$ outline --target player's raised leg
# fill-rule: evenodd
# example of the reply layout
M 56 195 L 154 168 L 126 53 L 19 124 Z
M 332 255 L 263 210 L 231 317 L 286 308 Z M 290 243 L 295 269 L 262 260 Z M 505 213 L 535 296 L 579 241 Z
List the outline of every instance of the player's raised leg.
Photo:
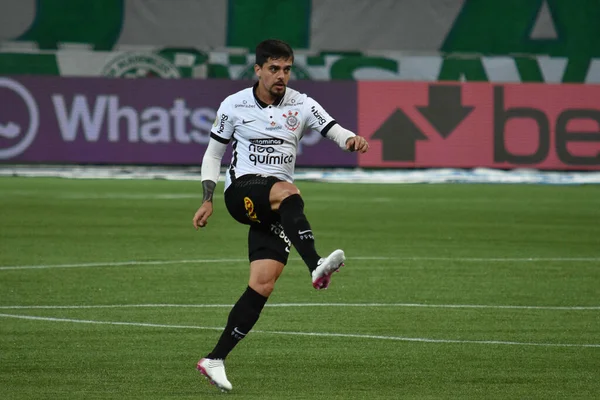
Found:
M 344 266 L 345 256 L 343 250 L 337 249 L 331 253 L 328 257 L 320 259 L 316 268 L 311 273 L 312 281 L 314 289 L 327 289 L 331 280 L 331 276 L 334 272 L 338 271 L 340 267 Z
M 315 241 L 313 232 L 304 212 L 304 203 L 299 190 L 294 184 L 287 182 L 277 182 L 272 187 L 270 193 L 270 200 L 272 209 L 279 212 L 282 226 L 286 235 L 290 240 L 307 266 L 311 274 L 313 286 L 317 289 L 323 289 L 328 287 L 330 280 L 331 274 L 342 266 L 345 259 L 344 253 L 341 249 L 335 251 L 325 258 L 321 258 L 317 252 L 315 246 Z

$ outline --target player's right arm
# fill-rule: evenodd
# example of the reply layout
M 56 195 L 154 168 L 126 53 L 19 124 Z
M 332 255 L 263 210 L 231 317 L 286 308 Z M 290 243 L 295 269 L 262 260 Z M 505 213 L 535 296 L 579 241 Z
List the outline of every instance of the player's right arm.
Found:
M 213 197 L 215 188 L 219 178 L 221 162 L 228 144 L 233 134 L 233 119 L 229 111 L 227 101 L 224 101 L 218 111 L 210 136 L 211 138 L 203 158 L 201 170 L 203 193 L 203 197 L 202 204 L 196 212 L 193 218 L 193 225 L 196 230 L 201 227 L 205 227 L 208 219 L 213 214 Z
M 193 220 L 193 224 L 196 229 L 206 226 L 208 218 L 213 214 L 213 197 L 215 188 L 219 178 L 221 161 L 228 144 L 221 143 L 212 137 L 203 158 L 201 171 L 203 194 L 202 204 L 195 214 Z

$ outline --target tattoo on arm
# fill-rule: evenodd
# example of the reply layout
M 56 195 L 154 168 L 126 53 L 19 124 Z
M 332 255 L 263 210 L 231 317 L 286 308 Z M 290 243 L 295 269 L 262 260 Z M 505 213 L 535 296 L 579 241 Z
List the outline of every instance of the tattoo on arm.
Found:
M 203 202 L 207 201 L 211 201 L 212 203 L 214 191 L 217 183 L 209 180 L 204 180 L 206 181 L 202 181 L 203 191 Z

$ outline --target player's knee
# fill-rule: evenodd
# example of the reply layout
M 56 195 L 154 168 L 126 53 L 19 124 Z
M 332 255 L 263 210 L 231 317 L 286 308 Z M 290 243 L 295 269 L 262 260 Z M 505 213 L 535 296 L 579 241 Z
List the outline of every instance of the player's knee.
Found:
M 282 192 L 280 196 L 280 201 L 282 201 L 289 197 L 293 195 L 300 195 L 300 190 L 295 187 L 292 189 L 286 189 L 283 191 Z
M 251 286 L 253 290 L 265 297 L 269 297 L 273 291 L 275 286 L 275 282 L 274 280 L 272 281 L 258 282 L 254 282 Z
M 272 187 L 270 198 L 273 209 L 278 209 L 282 201 L 291 196 L 296 195 L 301 195 L 300 190 L 293 184 L 286 182 L 279 182 Z

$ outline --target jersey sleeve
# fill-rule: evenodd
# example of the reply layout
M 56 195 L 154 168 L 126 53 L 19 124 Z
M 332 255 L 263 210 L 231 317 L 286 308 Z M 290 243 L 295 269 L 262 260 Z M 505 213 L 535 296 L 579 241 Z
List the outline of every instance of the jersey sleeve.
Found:
M 216 140 L 221 143 L 226 144 L 230 141 L 234 132 L 234 128 L 232 108 L 230 105 L 229 99 L 225 99 L 221 104 L 217 112 L 216 118 L 211 129 L 210 137 Z
M 307 116 L 306 127 L 318 131 L 324 137 L 325 137 L 330 128 L 337 123 L 324 109 L 317 101 L 309 97 L 308 97 L 306 102 L 307 112 Z

